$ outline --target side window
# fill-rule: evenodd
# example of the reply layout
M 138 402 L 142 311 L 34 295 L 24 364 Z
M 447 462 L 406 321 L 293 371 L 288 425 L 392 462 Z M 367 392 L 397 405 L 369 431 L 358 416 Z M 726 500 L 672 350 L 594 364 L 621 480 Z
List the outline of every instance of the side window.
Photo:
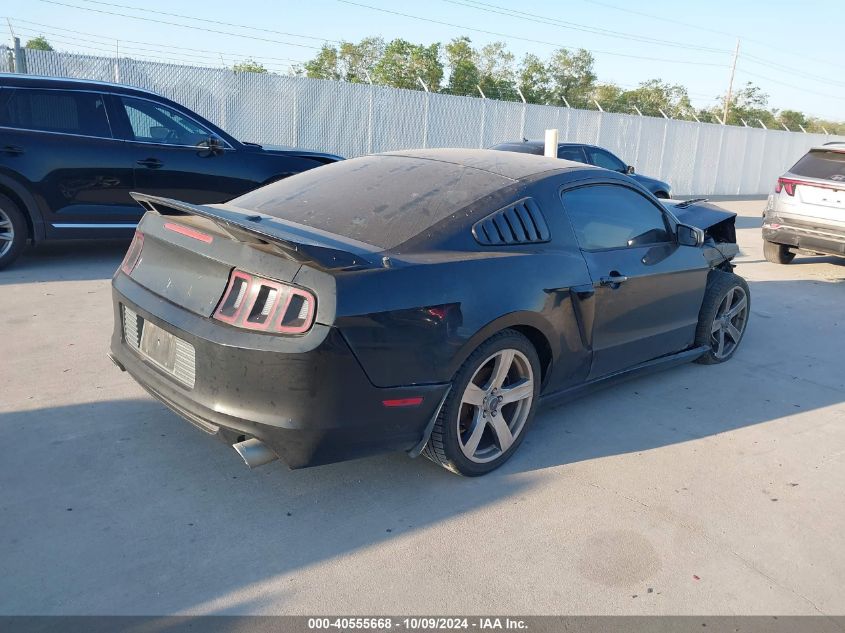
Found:
M 110 138 L 112 136 L 102 94 L 91 92 L 17 88 L 8 90 L 0 108 L 0 126 L 22 129 Z
M 563 146 L 558 149 L 558 158 L 584 163 L 586 161 L 583 147 Z
M 144 142 L 178 145 L 196 145 L 215 135 L 186 116 L 171 108 L 148 100 L 128 97 L 119 97 L 126 114 L 134 140 Z
M 619 159 L 607 151 L 597 148 L 587 148 L 587 152 L 589 157 L 589 162 L 594 165 L 611 170 L 621 172 L 626 171 L 626 165 Z
M 583 250 L 597 250 L 627 248 L 670 241 L 670 234 L 664 213 L 654 204 L 636 191 L 620 185 L 589 185 L 564 192 L 562 196 L 563 205 L 570 219 L 580 246 Z

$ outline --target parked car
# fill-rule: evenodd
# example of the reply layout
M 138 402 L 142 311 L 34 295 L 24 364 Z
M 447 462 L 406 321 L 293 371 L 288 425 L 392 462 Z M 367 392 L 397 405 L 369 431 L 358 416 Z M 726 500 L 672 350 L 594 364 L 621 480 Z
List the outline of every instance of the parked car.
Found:
M 168 99 L 143 90 L 108 83 L 0 74 L 0 269 L 13 261 L 27 242 L 72 238 L 130 238 L 140 217 L 139 208 L 129 195 L 131 191 L 150 192 L 203 204 L 225 201 L 259 186 L 340 159 L 335 155 L 300 150 L 275 148 L 240 142 L 197 114 Z
M 797 250 L 814 254 L 845 256 L 845 143 L 839 142 L 813 148 L 782 176 L 777 181 L 774 194 L 770 195 L 764 213 L 762 232 L 765 258 L 772 263 L 787 264 L 793 260 Z
M 447 149 L 396 152 L 351 159 L 299 174 L 219 205 L 197 205 L 150 195 L 135 196 L 148 211 L 113 281 L 114 328 L 111 358 L 154 396 L 202 430 L 233 444 L 250 467 L 280 457 L 294 469 L 393 450 L 421 454 L 457 473 L 480 476 L 507 461 L 523 439 L 539 402 L 557 401 L 636 374 L 684 362 L 721 363 L 735 355 L 749 319 L 749 289 L 729 263 L 736 254 L 734 215 L 699 203 L 665 207 L 631 179 L 608 170 L 525 154 Z
M 671 198 L 671 188 L 668 183 L 635 173 L 635 169 L 632 165 L 628 165 L 607 149 L 589 144 L 569 143 L 558 143 L 558 158 L 593 165 L 628 175 L 658 198 L 665 199 Z M 542 140 L 527 140 L 503 143 L 494 146 L 490 149 L 543 155 L 545 146 Z

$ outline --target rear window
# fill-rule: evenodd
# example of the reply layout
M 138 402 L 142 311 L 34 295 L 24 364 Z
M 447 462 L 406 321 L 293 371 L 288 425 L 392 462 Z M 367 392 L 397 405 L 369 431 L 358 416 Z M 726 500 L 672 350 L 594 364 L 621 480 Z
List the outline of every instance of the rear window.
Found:
M 95 92 L 31 89 L 10 89 L 2 97 L 0 111 L 0 126 L 29 130 L 33 130 L 111 138 L 111 132 L 105 108 L 103 95 Z
M 231 205 L 301 224 L 387 249 L 393 248 L 423 232 L 471 203 L 512 183 L 510 179 L 481 170 L 432 160 L 383 155 L 365 157 L 339 162 L 310 170 L 255 190 L 231 201 Z
M 544 151 L 543 147 L 535 145 L 522 143 L 502 143 L 504 144 L 493 145 L 490 149 L 505 151 L 538 155 L 543 155 Z
M 845 180 L 845 153 L 827 150 L 812 150 L 798 161 L 790 170 L 794 174 L 806 177 L 841 181 Z

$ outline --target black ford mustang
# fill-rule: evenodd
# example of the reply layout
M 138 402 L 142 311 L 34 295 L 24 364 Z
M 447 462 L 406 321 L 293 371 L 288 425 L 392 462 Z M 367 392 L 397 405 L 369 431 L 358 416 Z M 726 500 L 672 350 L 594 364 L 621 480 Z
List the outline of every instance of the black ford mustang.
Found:
M 577 163 L 522 154 L 482 150 L 425 150 L 366 156 L 296 175 L 220 205 L 201 206 L 147 195 L 135 196 L 148 211 L 113 282 L 115 323 L 110 355 L 155 397 L 204 431 L 232 443 L 250 467 L 281 457 L 293 469 L 393 450 L 421 454 L 460 474 L 482 475 L 508 460 L 523 438 L 539 402 L 569 397 L 598 385 L 684 361 L 718 363 L 734 355 L 751 313 L 746 282 L 732 272 L 731 260 L 736 253 L 734 215 L 700 203 L 665 206 L 626 176 Z

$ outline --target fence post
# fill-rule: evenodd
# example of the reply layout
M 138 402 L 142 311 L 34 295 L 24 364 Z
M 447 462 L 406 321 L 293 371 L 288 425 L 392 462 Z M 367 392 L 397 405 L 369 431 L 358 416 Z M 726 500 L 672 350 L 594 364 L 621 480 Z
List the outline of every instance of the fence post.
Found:
M 662 170 L 664 162 L 665 153 L 667 136 L 669 124 L 669 120 L 664 118 L 664 128 L 663 132 L 661 148 L 659 164 L 658 173 L 658 177 L 662 178 L 663 174 Z
M 425 150 L 428 146 L 428 135 L 429 113 L 430 92 L 428 87 L 422 79 L 421 77 L 417 76 L 417 80 L 424 90 L 426 95 L 423 116 L 423 147 Z
M 521 117 L 520 132 L 520 138 L 525 140 L 525 128 L 527 109 L 527 102 L 519 86 L 516 86 L 516 89 L 521 99 L 522 103 Z
M 25 54 L 24 50 L 21 46 L 19 37 L 15 36 L 13 39 L 14 51 L 14 73 L 24 74 L 27 72 Z

